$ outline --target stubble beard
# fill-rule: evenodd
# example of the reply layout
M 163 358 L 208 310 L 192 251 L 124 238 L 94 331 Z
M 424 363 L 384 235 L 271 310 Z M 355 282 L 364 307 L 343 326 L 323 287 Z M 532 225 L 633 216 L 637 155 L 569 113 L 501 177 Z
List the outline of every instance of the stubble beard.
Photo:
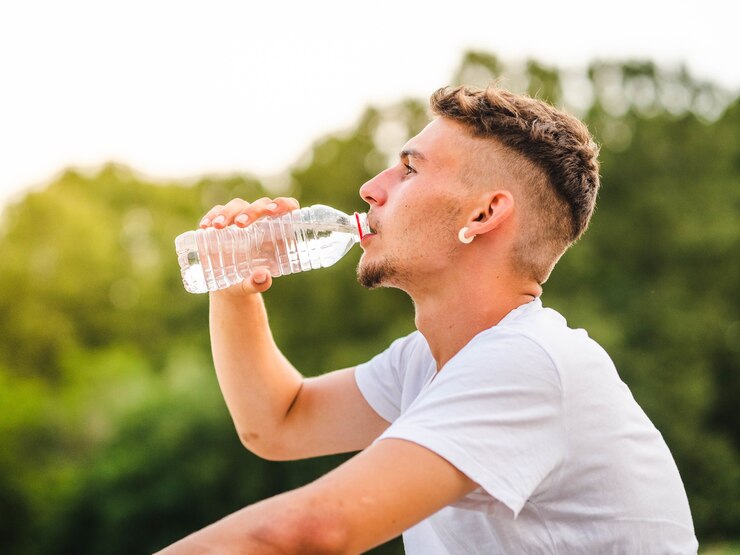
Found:
M 361 260 L 357 267 L 357 278 L 359 283 L 364 287 L 370 289 L 374 289 L 380 287 L 389 285 L 392 278 L 396 276 L 398 272 L 396 265 L 386 259 L 380 262 L 363 264 Z

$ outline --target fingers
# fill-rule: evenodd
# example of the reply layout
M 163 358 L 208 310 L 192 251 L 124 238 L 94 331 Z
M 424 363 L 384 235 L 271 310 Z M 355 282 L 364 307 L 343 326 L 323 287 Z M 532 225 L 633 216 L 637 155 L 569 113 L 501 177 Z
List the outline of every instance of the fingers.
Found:
M 204 216 L 198 227 L 205 228 L 211 226 L 218 228 L 222 228 L 234 223 L 235 216 L 248 207 L 249 203 L 241 199 L 237 198 L 224 205 L 216 205 Z
M 299 204 L 296 199 L 289 197 L 278 197 L 274 199 L 268 197 L 264 197 L 242 208 L 242 209 L 235 217 L 235 223 L 242 227 L 246 226 L 264 216 L 268 216 L 282 214 L 299 208 Z
M 277 215 L 300 208 L 297 200 L 291 197 L 278 197 L 274 199 L 264 197 L 251 203 L 238 198 L 232 200 L 225 205 L 216 205 L 204 216 L 199 225 L 200 229 L 212 226 L 219 229 L 233 224 L 244 227 L 264 216 Z
M 231 200 L 227 204 L 214 206 L 203 218 L 198 226 L 202 229 L 213 227 L 219 229 L 235 224 L 240 227 L 245 227 L 265 216 L 284 214 L 300 207 L 296 199 L 289 197 L 280 197 L 274 198 L 264 197 L 250 203 L 239 198 Z M 236 285 L 213 294 L 225 294 L 239 296 L 265 292 L 272 286 L 272 278 L 267 267 L 259 267 L 254 269 L 253 274 Z
M 268 290 L 272 284 L 272 277 L 269 272 L 269 269 L 265 267 L 257 267 L 248 278 L 231 287 L 216 291 L 211 292 L 212 295 L 226 295 L 240 297 L 257 293 L 262 293 Z

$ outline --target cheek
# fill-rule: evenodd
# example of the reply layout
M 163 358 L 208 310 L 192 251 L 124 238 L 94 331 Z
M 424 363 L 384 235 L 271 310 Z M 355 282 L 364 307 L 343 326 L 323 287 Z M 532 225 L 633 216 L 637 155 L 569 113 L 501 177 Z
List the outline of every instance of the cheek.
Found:
M 424 226 L 432 236 L 437 237 L 456 236 L 459 230 L 457 228 L 459 223 L 461 211 L 458 205 L 454 204 L 447 199 L 438 202 L 429 204 L 424 212 L 423 216 Z
M 389 232 L 392 228 L 394 238 L 410 244 L 412 249 L 417 245 L 428 244 L 432 242 L 439 243 L 441 247 L 448 243 L 457 241 L 457 236 L 461 223 L 461 212 L 460 203 L 446 194 L 437 192 L 438 185 L 428 184 L 424 187 L 417 187 L 399 191 L 391 209 L 390 205 L 384 216 L 384 223 Z
M 457 244 L 458 228 L 460 209 L 448 203 L 430 203 L 419 211 L 417 216 L 407 223 L 404 229 L 399 230 L 405 237 L 411 251 L 421 255 L 423 251 L 425 254 L 438 253 L 446 257 Z

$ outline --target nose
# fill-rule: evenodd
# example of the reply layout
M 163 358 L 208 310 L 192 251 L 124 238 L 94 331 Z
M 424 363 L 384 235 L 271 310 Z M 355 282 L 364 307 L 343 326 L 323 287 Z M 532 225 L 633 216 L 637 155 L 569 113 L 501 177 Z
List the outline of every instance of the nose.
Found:
M 359 192 L 361 198 L 371 206 L 379 206 L 385 203 L 387 199 L 387 190 L 390 168 L 380 173 L 361 186 Z

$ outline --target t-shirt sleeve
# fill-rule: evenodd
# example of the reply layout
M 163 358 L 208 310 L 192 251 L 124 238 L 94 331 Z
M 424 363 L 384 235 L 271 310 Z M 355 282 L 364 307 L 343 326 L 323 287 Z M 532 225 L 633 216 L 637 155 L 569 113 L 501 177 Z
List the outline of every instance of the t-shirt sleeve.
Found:
M 368 362 L 357 366 L 355 372 L 355 380 L 362 394 L 374 410 L 383 418 L 389 422 L 395 421 L 400 414 L 404 375 L 408 366 L 408 360 L 412 351 L 419 340 L 421 334 L 417 331 L 405 337 L 397 339 L 384 351 L 376 356 Z
M 539 484 L 558 467 L 565 454 L 565 440 L 560 379 L 556 367 L 546 352 L 532 340 L 520 334 L 503 330 L 490 330 L 478 336 L 446 364 L 430 385 L 426 387 L 408 408 L 378 439 L 395 438 L 414 442 L 443 457 L 517 515 Z

